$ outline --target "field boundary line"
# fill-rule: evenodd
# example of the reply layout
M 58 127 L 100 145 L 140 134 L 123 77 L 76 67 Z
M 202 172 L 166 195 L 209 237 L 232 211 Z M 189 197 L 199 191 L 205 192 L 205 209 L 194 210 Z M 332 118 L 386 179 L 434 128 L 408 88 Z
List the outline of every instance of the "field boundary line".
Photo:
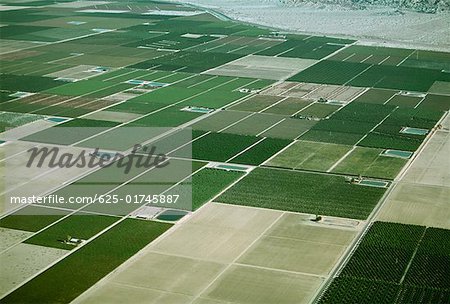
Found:
M 239 156 L 257 145 L 262 142 L 267 138 L 264 137 L 260 139 L 251 145 L 239 152 L 224 162 L 226 162 L 226 163 Z
M 323 295 L 326 290 L 330 285 L 334 279 L 342 270 L 348 262 L 364 236 L 367 232 L 371 225 L 377 217 L 380 211 L 391 195 L 398 184 L 399 180 L 403 179 L 405 173 L 408 171 L 415 159 L 417 159 L 420 154 L 424 149 L 431 139 L 433 137 L 428 135 L 417 151 L 419 151 L 418 155 L 415 153 L 413 158 L 410 159 L 408 164 L 405 165 L 386 191 L 367 219 L 365 227 L 363 227 L 362 232 L 356 237 L 354 242 L 347 250 L 344 256 L 335 264 L 335 268 L 330 274 L 329 278 L 324 283 L 319 290 L 311 303 L 318 303 L 321 295 Z M 436 124 L 440 123 L 446 118 L 448 113 L 446 112 Z
M 257 112 L 257 113 L 261 113 L 271 108 L 288 99 L 290 97 L 284 96 L 279 96 L 282 97 L 280 100 L 268 106 Z M 278 97 L 277 95 L 276 97 Z
M 17 290 L 26 284 L 64 259 L 93 241 L 94 240 L 120 223 L 129 218 L 130 215 L 135 212 L 147 205 L 145 204 L 128 213 L 124 215 L 119 219 L 87 240 L 83 243 L 71 250 L 68 250 L 68 253 L 60 257 L 53 262 L 48 265 L 35 274 L 29 277 L 21 283 L 16 286 L 3 295 L 2 299 L 4 298 L 16 290 Z M 104 195 L 110 194 L 117 190 L 123 186 L 145 174 L 156 168 L 157 167 L 153 166 L 121 184 L 103 194 Z M 92 203 L 86 204 L 79 208 L 74 210 L 71 214 L 73 214 L 80 211 L 83 212 L 82 209 L 88 207 L 96 202 L 90 202 Z M 161 234 L 158 238 L 165 234 L 165 233 L 172 229 L 168 228 L 163 234 Z M 51 226 L 50 225 L 43 228 L 42 231 Z M 145 245 L 140 251 L 146 247 Z M 149 244 L 156 240 L 156 239 L 149 243 Z M 161 192 L 162 195 L 165 191 Z M 86 289 L 83 293 L 87 291 Z M 99 281 L 95 282 L 98 283 Z
M 252 268 L 266 270 L 283 273 L 287 273 L 292 274 L 306 276 L 314 277 L 324 279 L 326 279 L 326 276 L 322 275 L 304 272 L 289 270 L 277 268 L 268 267 L 243 263 L 236 262 L 232 265 L 236 266 Z
M 234 259 L 229 264 L 224 267 L 224 269 L 217 274 L 214 279 L 212 279 L 206 287 L 202 288 L 202 290 L 189 302 L 190 304 L 195 302 L 204 293 L 224 274 L 243 256 L 246 252 L 264 236 L 271 228 L 275 226 L 276 223 L 278 223 L 285 213 L 282 211 L 277 211 L 280 212 L 279 216 L 269 225 L 260 233 L 258 237 L 257 237 Z
M 259 165 L 262 166 L 268 163 L 273 159 L 278 156 L 278 155 L 282 153 L 293 145 L 297 142 L 299 141 L 295 139 L 292 142 L 282 149 L 273 155 L 261 164 Z
M 356 148 L 356 146 L 354 146 L 346 153 L 337 161 L 325 172 L 330 172 L 335 168 L 351 154 Z
M 427 230 L 427 228 L 426 227 L 423 231 L 421 236 L 413 253 L 410 258 L 410 260 L 407 266 L 399 283 L 401 285 L 403 282 L 412 264 L 415 257 L 424 238 Z
M 191 88 L 192 88 L 198 85 L 202 84 L 206 82 L 208 82 L 214 79 L 218 78 L 218 76 L 216 75 L 211 76 L 213 77 L 208 78 L 197 83 L 195 83 L 187 87 L 188 89 Z
M 282 118 L 282 119 L 270 126 L 263 130 L 257 134 L 255 135 L 259 137 L 260 136 L 266 132 L 270 130 L 283 122 L 288 118 Z
M 254 112 L 248 112 L 247 111 L 248 115 L 242 118 L 237 121 L 232 123 L 217 131 L 217 133 L 220 133 L 227 130 L 228 129 L 249 118 L 257 114 Z
M 417 50 L 414 50 L 402 60 L 396 65 L 397 67 L 404 63 L 406 60 L 410 58 L 413 54 L 417 52 Z

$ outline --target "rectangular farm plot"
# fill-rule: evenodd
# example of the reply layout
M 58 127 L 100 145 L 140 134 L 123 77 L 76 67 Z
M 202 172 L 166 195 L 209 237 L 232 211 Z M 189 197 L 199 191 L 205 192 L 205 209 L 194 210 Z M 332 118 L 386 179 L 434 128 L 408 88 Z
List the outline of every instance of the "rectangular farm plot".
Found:
M 239 111 L 258 112 L 263 110 L 266 108 L 271 106 L 275 104 L 283 99 L 283 97 L 272 96 L 268 95 L 256 95 L 249 98 L 244 101 L 237 104 L 229 108 L 231 110 Z
M 231 111 L 218 111 L 218 112 L 193 124 L 191 127 L 192 129 L 197 130 L 213 131 L 217 132 L 237 122 L 238 121 L 243 119 L 251 114 L 247 112 Z
M 204 114 L 200 113 L 183 111 L 181 111 L 181 107 L 173 106 L 151 114 L 138 119 L 128 124 L 128 126 L 139 127 L 174 127 L 179 126 L 199 117 Z
M 397 95 L 395 96 L 389 100 L 387 104 L 395 106 L 403 107 L 412 108 L 416 107 L 423 99 L 423 97 L 419 97 L 403 95 Z
M 0 74 L 0 89 L 5 90 L 15 91 L 32 92 L 38 92 L 46 90 L 60 86 L 64 84 L 64 82 L 55 80 L 49 77 L 31 76 L 22 75 Z
M 228 76 L 247 77 L 255 77 L 263 79 L 279 80 L 288 77 L 294 73 L 301 71 L 313 65 L 317 62 L 316 60 L 306 59 L 289 58 L 253 55 L 249 55 L 208 71 L 207 74 Z
M 317 123 L 317 121 L 291 118 L 287 118 L 279 123 L 273 126 L 260 135 L 266 137 L 288 139 L 295 139 L 307 131 L 313 126 Z
M 311 216 L 297 214 L 285 213 L 277 223 L 238 260 L 238 263 L 262 267 L 292 271 L 322 276 L 326 276 L 332 269 L 334 265 L 357 234 L 357 228 L 344 228 L 315 224 L 310 221 Z
M 111 278 L 111 282 L 123 285 L 145 288 L 157 289 L 165 292 L 176 293 L 192 296 L 198 295 L 202 289 L 206 288 L 208 283 L 224 269 L 225 265 L 220 263 L 213 262 L 157 253 L 148 251 L 134 261 L 126 268 L 119 272 Z M 145 302 L 151 301 L 153 299 L 148 297 Z
M 29 205 L 7 216 L 0 219 L 0 227 L 12 229 L 32 232 L 36 232 L 69 214 L 69 211 L 51 208 L 43 208 L 31 205 Z
M 74 238 L 82 240 L 87 240 L 104 229 L 111 225 L 119 219 L 118 217 L 113 217 L 89 214 L 77 213 L 55 224 L 41 232 L 26 240 L 25 243 L 43 246 L 70 250 L 76 247 L 75 246 L 67 242 L 69 238 Z
M 174 156 L 192 158 L 202 160 L 217 161 L 224 162 L 226 161 L 255 143 L 260 139 L 254 136 L 248 136 L 225 133 L 211 133 L 192 142 L 192 147 L 184 147 L 176 151 L 172 155 Z
M 265 139 L 249 149 L 243 153 L 237 156 L 230 160 L 230 162 L 235 163 L 242 164 L 255 165 L 259 165 L 284 148 L 292 141 L 284 139 L 265 138 Z
M 111 83 L 94 80 L 81 80 L 81 81 L 70 83 L 51 89 L 45 91 L 45 93 L 50 94 L 70 96 L 78 96 L 90 93 L 101 90 L 114 85 Z
M 389 157 L 381 155 L 383 151 L 382 149 L 376 149 L 360 147 L 356 147 L 353 151 L 334 168 L 332 172 L 355 175 L 359 175 L 378 178 L 394 179 L 407 162 L 407 159 L 398 158 L 396 157 Z
M 1 253 L 0 252 L 0 257 L 2 261 L 0 265 L 0 297 L 2 297 L 13 288 L 17 288 L 28 279 L 47 267 L 69 252 L 66 250 L 58 249 L 21 243 Z
M 379 148 L 400 150 L 409 151 L 413 151 L 417 150 L 420 146 L 424 138 L 416 138 L 408 137 L 400 135 L 396 135 L 373 132 L 371 132 L 363 139 L 357 144 L 360 146 L 374 148 Z
M 101 121 L 82 119 L 75 119 L 70 121 L 25 137 L 20 140 L 36 142 L 57 144 L 68 145 L 72 144 L 94 135 L 100 132 L 105 131 L 112 127 L 116 126 L 120 123 L 105 121 Z
M 222 263 L 231 263 L 259 236 L 282 214 L 279 211 L 250 208 L 212 203 L 214 204 L 207 204 L 196 212 L 185 222 L 173 231 L 171 235 L 149 246 L 148 250 L 164 254 L 173 255 L 202 260 L 207 260 Z M 231 246 L 230 240 L 234 240 Z
M 324 118 L 329 116 L 342 107 L 334 105 L 329 104 L 319 103 L 315 103 L 305 108 L 296 114 L 296 115 L 305 117 L 318 118 Z
M 362 63 L 342 62 L 332 61 L 328 60 L 324 60 L 301 72 L 287 80 L 291 81 L 306 82 L 318 83 L 331 84 L 335 84 L 340 85 L 345 84 L 364 71 L 370 67 L 370 65 Z
M 257 168 L 218 198 L 217 201 L 225 203 L 290 211 L 360 219 L 366 219 L 385 191 L 383 188 L 364 187 L 347 183 L 344 177 L 329 175 L 274 169 L 265 169 Z
M 419 108 L 423 108 L 433 110 L 444 111 L 448 111 L 450 108 L 450 97 L 450 93 L 447 95 L 440 95 L 428 94 L 422 102 L 418 107 Z
M 263 111 L 263 113 L 267 113 L 283 115 L 288 115 L 290 116 L 295 114 L 299 112 L 306 107 L 312 103 L 314 101 L 298 98 L 293 97 L 289 97 L 277 103 Z
M 233 91 L 228 91 L 222 90 L 218 89 L 206 92 L 193 97 L 181 103 L 180 105 L 193 106 L 197 106 L 211 108 L 216 109 L 221 108 L 237 100 L 246 96 L 246 94 L 244 93 Z
M 170 224 L 130 219 L 126 219 L 56 264 L 11 293 L 1 300 L 7 303 L 30 302 L 69 302 L 73 300 L 93 285 L 152 241 L 172 226 Z M 49 286 L 61 286 L 56 289 L 50 288 L 46 288 Z
M 137 63 L 137 64 L 130 66 L 132 68 L 143 69 L 156 68 L 167 71 L 181 70 L 184 72 L 198 73 L 218 66 L 241 57 L 242 55 L 231 54 L 227 53 L 199 53 L 193 52 L 181 51 L 176 53 L 161 57 Z
M 224 130 L 225 132 L 230 133 L 246 135 L 257 135 L 262 132 L 268 129 L 272 126 L 276 124 L 285 119 L 283 116 L 270 114 L 263 114 L 257 113 L 247 117 L 243 120 L 235 124 Z
M 407 90 L 412 91 L 427 92 L 434 82 L 446 78 L 443 72 L 436 70 L 418 68 L 414 68 L 398 66 L 374 65 L 350 81 L 349 84 L 353 86 L 368 87 L 373 87 L 390 89 Z
M 351 146 L 323 143 L 303 141 L 297 141 L 292 145 L 267 163 L 270 166 L 283 167 L 295 169 L 302 169 L 320 171 L 326 171 L 331 167 L 348 152 L 353 148 Z
M 371 88 L 361 95 L 354 100 L 354 102 L 372 103 L 379 104 L 384 104 L 391 98 L 399 92 L 399 91 L 390 90 L 384 89 L 377 89 Z
M 306 303 L 311 301 L 314 293 L 324 280 L 320 278 L 306 275 L 244 266 L 231 266 L 201 297 L 209 302 L 215 300 L 219 302 L 240 303 L 244 303 L 250 299 L 254 303 Z M 283 288 L 273 288 L 275 285 Z M 241 288 L 245 286 L 248 288 Z
M 372 303 L 389 300 L 389 302 L 408 303 L 445 303 L 448 297 L 449 281 L 447 266 L 450 262 L 447 254 L 449 247 L 449 230 L 401 224 L 382 222 L 375 222 L 370 228 L 338 277 L 334 279 L 332 284 L 321 297 L 319 303 L 333 303 L 338 299 L 345 298 L 347 302 Z M 342 290 L 360 290 L 360 292 L 343 294 Z

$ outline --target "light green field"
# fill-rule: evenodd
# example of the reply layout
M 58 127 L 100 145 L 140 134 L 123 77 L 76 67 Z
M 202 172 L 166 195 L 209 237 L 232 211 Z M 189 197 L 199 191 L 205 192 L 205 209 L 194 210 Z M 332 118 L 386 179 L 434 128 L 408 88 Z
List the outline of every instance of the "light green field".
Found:
M 361 147 L 356 147 L 349 155 L 332 170 L 332 172 L 373 177 L 380 178 L 394 179 L 403 166 L 406 164 L 407 160 L 399 158 L 381 156 L 382 149 L 376 149 Z
M 326 171 L 349 151 L 353 147 L 344 145 L 302 141 L 298 141 L 285 150 L 267 163 L 267 165 L 297 169 L 301 169 L 322 171 Z
M 290 98 L 288 98 L 273 106 L 264 111 L 263 113 L 268 113 L 284 115 L 292 115 L 296 113 L 311 103 L 313 101 L 299 98 L 288 97 Z

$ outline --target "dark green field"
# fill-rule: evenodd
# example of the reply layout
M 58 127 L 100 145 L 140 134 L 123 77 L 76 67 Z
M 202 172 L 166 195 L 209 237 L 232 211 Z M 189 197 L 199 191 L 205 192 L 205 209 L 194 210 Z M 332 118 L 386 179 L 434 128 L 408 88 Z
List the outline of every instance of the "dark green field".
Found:
M 450 244 L 449 239 L 449 230 L 410 225 L 382 222 L 375 222 L 364 237 L 354 253 L 337 278 L 336 277 L 321 298 L 319 303 L 332 303 L 339 298 L 344 298 L 350 303 L 447 303 L 450 287 L 450 279 L 449 275 L 450 259 L 448 252 Z
M 257 168 L 247 176 L 219 197 L 216 201 L 232 204 L 243 205 L 298 212 L 364 219 L 368 216 L 386 189 L 360 186 L 346 183 L 344 177 L 320 174 L 298 172 L 286 170 L 270 169 L 263 169 Z

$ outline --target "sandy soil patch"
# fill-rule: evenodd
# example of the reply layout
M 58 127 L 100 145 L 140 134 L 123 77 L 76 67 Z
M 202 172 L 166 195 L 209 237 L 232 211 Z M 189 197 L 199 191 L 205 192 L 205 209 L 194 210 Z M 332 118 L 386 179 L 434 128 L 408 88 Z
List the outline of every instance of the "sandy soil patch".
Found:
M 25 231 L 12 229 L 4 228 L 0 228 L 0 251 L 2 251 L 15 244 L 24 240 L 33 234 L 32 232 Z
M 27 244 L 20 244 L 15 246 L 7 251 L 0 254 L 0 260 L 2 261 L 0 264 L 0 296 L 4 295 L 8 291 L 43 269 L 59 258 L 66 254 L 66 250 L 57 249 L 33 245 Z
M 277 80 L 287 78 L 303 70 L 316 63 L 317 60 L 280 57 L 253 55 L 248 55 L 248 56 L 241 58 L 206 72 L 206 74 L 227 76 L 248 77 Z

